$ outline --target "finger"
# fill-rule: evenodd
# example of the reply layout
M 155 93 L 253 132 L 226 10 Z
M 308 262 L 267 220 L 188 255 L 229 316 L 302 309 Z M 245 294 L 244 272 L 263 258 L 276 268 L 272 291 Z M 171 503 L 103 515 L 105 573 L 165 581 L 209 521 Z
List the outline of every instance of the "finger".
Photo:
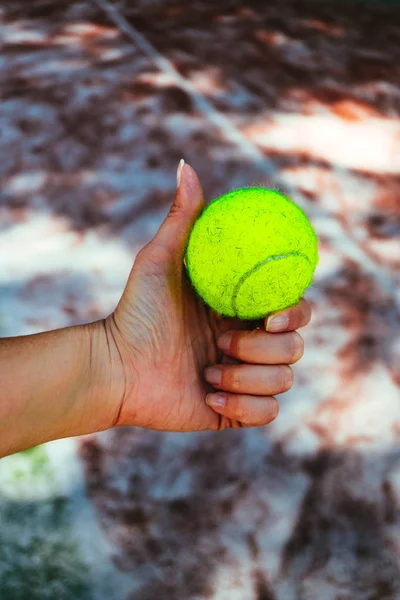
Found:
M 287 391 L 292 387 L 294 378 L 292 369 L 287 365 L 268 366 L 262 365 L 252 365 L 244 364 L 236 365 L 218 364 L 206 368 L 204 372 L 205 379 L 211 384 L 218 389 L 239 394 L 265 395 L 268 396 L 283 393 Z
M 169 212 L 152 241 L 151 245 L 160 249 L 172 256 L 179 257 L 180 261 L 182 260 L 187 243 L 188 238 L 193 225 L 204 205 L 202 188 L 197 175 L 193 168 L 181 161 L 178 170 L 178 186 L 174 202 L 171 207 Z
M 279 312 L 273 313 L 265 319 L 265 329 L 270 332 L 276 332 L 293 331 L 308 324 L 311 318 L 311 306 L 303 297 L 298 304 Z
M 232 357 L 243 361 L 247 363 L 270 365 L 279 364 L 292 364 L 298 361 L 304 353 L 304 345 L 302 337 L 296 332 L 283 333 L 279 334 L 275 333 L 269 333 L 261 329 L 250 330 L 252 331 L 232 330 L 224 332 L 217 340 L 217 345 L 223 352 Z
M 240 395 L 221 392 L 207 394 L 206 403 L 217 413 L 230 419 L 237 420 L 245 426 L 260 426 L 268 424 L 277 417 L 279 410 L 279 405 L 277 399 L 271 396 L 263 396 Z

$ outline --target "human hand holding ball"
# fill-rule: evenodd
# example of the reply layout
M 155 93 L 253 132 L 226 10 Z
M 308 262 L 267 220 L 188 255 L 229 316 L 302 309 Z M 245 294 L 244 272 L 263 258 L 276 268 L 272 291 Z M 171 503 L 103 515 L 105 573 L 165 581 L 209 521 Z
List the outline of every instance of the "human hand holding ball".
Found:
M 252 187 L 233 191 L 214 200 L 203 212 L 194 225 L 189 239 L 185 263 L 193 286 L 206 303 L 224 316 L 236 316 L 241 319 L 259 319 L 272 312 L 281 310 L 297 303 L 310 283 L 317 263 L 317 237 L 304 212 L 292 201 L 278 192 L 260 187 Z
M 278 402 L 274 396 L 288 390 L 294 381 L 290 365 L 300 359 L 303 352 L 302 338 L 295 330 L 310 322 L 310 305 L 300 297 L 310 283 L 317 261 L 317 241 L 311 226 L 303 212 L 292 202 L 277 192 L 260 188 L 241 189 L 216 199 L 204 210 L 202 189 L 196 174 L 190 166 L 180 164 L 179 183 L 174 204 L 155 236 L 138 254 L 123 295 L 116 310 L 106 321 L 107 352 L 114 357 L 109 378 L 112 383 L 112 395 L 120 400 L 115 425 L 134 425 L 167 431 L 193 431 L 233 427 L 266 425 L 278 415 Z

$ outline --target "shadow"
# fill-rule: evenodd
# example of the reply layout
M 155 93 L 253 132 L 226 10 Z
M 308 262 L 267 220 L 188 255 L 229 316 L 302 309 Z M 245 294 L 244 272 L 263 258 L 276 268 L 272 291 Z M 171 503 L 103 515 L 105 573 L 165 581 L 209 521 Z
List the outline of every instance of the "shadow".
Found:
M 4 62 L 0 68 L 2 112 L 7 124 L 0 137 L 2 191 L 0 204 L 19 218 L 29 205 L 67 218 L 75 230 L 99 229 L 110 236 L 121 232 L 130 244 L 138 232 L 133 222 L 147 216 L 159 219 L 167 212 L 173 195 L 175 166 L 183 154 L 195 165 L 202 179 L 207 199 L 253 181 L 272 186 L 284 176 L 285 157 L 311 167 L 319 161 L 340 181 L 351 175 L 351 168 L 338 176 L 335 163 L 298 148 L 282 152 L 274 142 L 265 149 L 258 133 L 277 115 L 331 114 L 342 123 L 379 118 L 393 119 L 398 114 L 396 20 L 399 8 L 391 5 L 371 3 L 362 11 L 359 3 L 310 2 L 250 3 L 243 8 L 232 1 L 217 5 L 198 1 L 186 6 L 170 2 L 125 4 L 126 17 L 189 81 L 195 93 L 204 95 L 213 107 L 229 118 L 265 155 L 265 164 L 270 162 L 274 177 L 264 175 L 262 165 L 255 165 L 225 135 L 224 128 L 218 130 L 198 108 L 187 90 L 163 78 L 153 60 L 132 45 L 94 5 L 80 2 L 50 4 L 44 0 L 11 2 L 3 10 L 3 19 L 8 28 L 2 47 Z M 28 180 L 18 193 L 18 177 L 35 178 L 39 171 L 44 179 L 39 189 L 30 189 Z M 385 172 L 378 188 L 383 189 L 388 182 Z M 364 177 L 374 176 L 365 168 Z
M 1 528 L 0 551 L 0 592 L 2 600 L 22 600 L 28 597 L 33 600 L 42 600 L 44 593 L 50 597 L 76 598 L 76 600 L 89 600 L 92 596 L 87 575 L 88 567 L 70 527 L 70 509 L 67 498 L 59 497 L 47 501 L 35 502 L 21 502 L 5 500 L 0 496 L 0 516 Z
M 347 449 L 323 449 L 312 456 L 290 455 L 278 443 L 271 446 L 264 435 L 230 431 L 219 435 L 201 434 L 181 442 L 175 436 L 136 430 L 123 429 L 111 433 L 105 445 L 89 439 L 82 444 L 82 454 L 86 467 L 89 495 L 101 513 L 106 534 L 120 547 L 114 561 L 118 568 L 131 575 L 137 583 L 132 598 L 143 600 L 158 597 L 171 599 L 214 596 L 223 580 L 225 591 L 231 590 L 259 600 L 286 597 L 300 597 L 305 589 L 315 590 L 315 597 L 328 597 L 328 590 L 363 600 L 367 597 L 394 599 L 400 587 L 400 573 L 396 548 L 393 544 L 399 519 L 399 500 L 397 478 L 400 457 L 397 450 L 373 453 Z M 143 575 L 150 569 L 154 575 Z
M 107 437 L 84 439 L 81 448 L 89 495 L 112 547 L 114 567 L 132 579 L 130 595 L 136 600 L 210 598 L 221 592 L 257 600 L 341 598 L 395 600 L 400 590 L 398 538 L 400 492 L 398 447 L 400 428 L 394 398 L 400 380 L 397 357 L 399 318 L 396 294 L 400 224 L 398 201 L 400 184 L 395 162 L 399 92 L 398 2 L 254 1 L 194 2 L 123 0 L 113 3 L 190 84 L 192 93 L 161 71 L 152 59 L 135 47 L 91 1 L 14 0 L 1 5 L 0 100 L 0 210 L 2 234 L 45 215 L 55 227 L 60 221 L 81 240 L 95 233 L 103 240 L 116 238 L 133 247 L 148 242 L 169 208 L 175 189 L 175 169 L 182 155 L 198 169 L 207 200 L 236 187 L 252 184 L 287 187 L 307 211 L 319 234 L 321 259 L 314 286 L 315 316 L 308 333 L 313 354 L 306 367 L 299 367 L 299 385 L 284 408 L 285 423 L 260 431 L 241 431 L 184 436 L 131 429 L 112 431 Z M 68 275 L 60 268 L 54 276 L 38 275 L 39 266 L 33 264 L 24 281 L 0 287 L 5 313 L 14 315 L 16 326 L 58 327 L 59 309 L 67 325 L 101 317 L 102 312 L 95 300 L 97 271 L 88 262 L 90 275 Z M 24 521 L 31 530 L 34 522 L 46 533 L 63 530 L 52 507 L 42 521 L 46 505 L 24 506 L 2 503 L 5 521 Z M 25 556 L 22 543 L 8 532 L 0 538 L 0 562 L 9 569 L 16 556 L 29 566 L 17 572 L 19 579 L 34 577 L 35 544 Z M 214 110 L 231 121 L 238 136 L 236 143 L 212 116 Z M 28 263 L 33 238 L 17 239 L 8 252 L 24 252 Z M 251 159 L 245 151 L 245 139 L 260 153 L 260 162 Z M 200 95 L 208 101 L 207 111 L 200 111 L 195 100 Z M 16 599 L 10 579 L 3 597 Z M 55 562 L 67 560 L 50 544 Z M 349 411 L 365 402 L 364 414 Z M 379 395 L 380 409 L 368 402 Z M 117 269 L 107 262 L 102 273 Z M 63 253 L 77 251 L 73 243 Z M 336 412 L 324 409 L 330 401 Z
M 398 518 L 398 501 L 397 492 L 390 478 L 399 465 L 399 453 L 397 450 L 385 458 L 368 456 L 362 457 L 356 453 L 324 451 L 303 464 L 312 481 L 303 500 L 296 525 L 291 536 L 284 549 L 282 564 L 282 577 L 299 592 L 305 586 L 316 587 L 321 585 L 321 575 L 328 588 L 321 588 L 321 593 L 328 592 L 330 581 L 333 588 L 342 590 L 356 598 L 395 598 L 400 588 L 400 576 L 397 553 L 391 541 Z
M 399 57 L 397 21 L 400 14 L 398 2 L 340 1 L 320 2 L 313 0 L 274 2 L 265 3 L 255 0 L 241 4 L 230 0 L 220 3 L 197 1 L 186 5 L 172 1 L 150 3 L 125 0 L 119 4 L 132 24 L 150 40 L 163 56 L 168 57 L 185 77 L 190 78 L 197 72 L 214 72 L 222 90 L 218 106 L 230 112 L 236 95 L 241 95 L 240 116 L 248 114 L 253 117 L 265 107 L 293 112 L 304 112 L 312 99 L 339 111 L 341 102 L 353 99 L 381 114 L 392 116 L 399 111 L 398 98 L 390 100 L 383 89 L 379 92 L 379 81 L 392 82 L 395 86 L 398 79 L 398 62 L 395 57 Z M 368 84 L 375 84 L 375 89 L 368 90 Z
M 318 287 L 323 290 L 325 295 L 329 297 L 330 301 L 339 311 L 341 316 L 338 324 L 348 332 L 348 340 L 339 350 L 336 357 L 339 364 L 342 382 L 350 381 L 357 375 L 365 375 L 371 372 L 375 364 L 382 363 L 386 366 L 397 385 L 400 383 L 400 369 L 396 359 L 396 346 L 400 329 L 400 314 L 394 297 L 388 291 L 384 291 L 371 276 L 367 276 L 356 262 L 347 259 L 334 277 L 324 279 L 319 282 Z

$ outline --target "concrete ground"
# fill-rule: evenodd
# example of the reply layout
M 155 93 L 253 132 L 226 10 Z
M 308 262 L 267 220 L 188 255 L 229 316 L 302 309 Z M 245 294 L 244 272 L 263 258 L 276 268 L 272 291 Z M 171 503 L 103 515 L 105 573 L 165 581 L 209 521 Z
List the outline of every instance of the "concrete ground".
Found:
M 306 293 L 315 310 L 311 325 L 304 332 L 307 353 L 295 368 L 296 386 L 281 398 L 280 418 L 266 429 L 183 435 L 126 429 L 49 444 L 0 461 L 0 600 L 92 599 L 141 600 L 388 600 L 400 598 L 400 290 L 400 121 L 400 9 L 396 3 L 296 1 L 108 0 L 89 1 L 11 0 L 0 4 L 0 332 L 8 337 L 94 320 L 108 315 L 119 299 L 136 252 L 151 239 L 169 208 L 174 193 L 176 167 L 181 156 L 198 170 L 207 200 L 241 185 L 261 184 L 285 190 L 306 210 L 320 237 L 320 261 L 312 288 Z

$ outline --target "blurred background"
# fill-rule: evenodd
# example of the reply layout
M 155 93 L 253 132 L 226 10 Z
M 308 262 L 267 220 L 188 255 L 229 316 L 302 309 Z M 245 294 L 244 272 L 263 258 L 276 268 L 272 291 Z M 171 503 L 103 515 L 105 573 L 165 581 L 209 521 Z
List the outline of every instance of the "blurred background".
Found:
M 177 163 L 182 157 L 198 170 L 207 200 L 243 184 L 277 187 L 305 208 L 319 235 L 321 256 L 313 287 L 306 293 L 314 308 L 313 321 L 304 332 L 307 353 L 295 369 L 295 386 L 281 398 L 280 418 L 268 428 L 197 434 L 164 434 L 131 428 L 52 443 L 0 460 L 0 600 L 126 600 L 387 600 L 400 598 L 400 269 L 400 5 L 394 1 L 254 0 L 86 0 L 12 0 L 0 2 L 0 336 L 18 336 L 106 317 L 116 306 L 137 251 L 152 238 L 173 200 Z

